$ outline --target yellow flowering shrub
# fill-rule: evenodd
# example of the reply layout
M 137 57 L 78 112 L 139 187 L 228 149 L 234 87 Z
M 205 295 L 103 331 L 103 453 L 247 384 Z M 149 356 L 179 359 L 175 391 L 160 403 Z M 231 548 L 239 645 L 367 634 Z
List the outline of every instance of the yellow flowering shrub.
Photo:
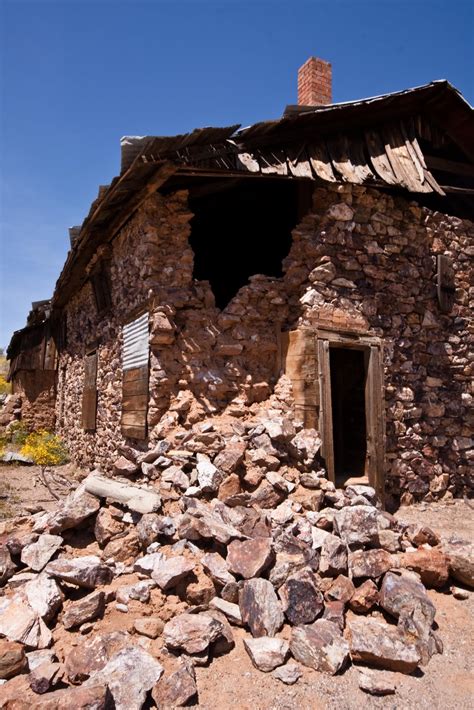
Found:
M 9 394 L 11 391 L 11 384 L 8 382 L 3 374 L 0 374 L 0 394 Z
M 36 464 L 45 466 L 50 465 L 59 465 L 68 462 L 68 453 L 64 443 L 58 436 L 45 430 L 39 430 L 28 435 L 20 451 L 21 454 L 33 460 Z

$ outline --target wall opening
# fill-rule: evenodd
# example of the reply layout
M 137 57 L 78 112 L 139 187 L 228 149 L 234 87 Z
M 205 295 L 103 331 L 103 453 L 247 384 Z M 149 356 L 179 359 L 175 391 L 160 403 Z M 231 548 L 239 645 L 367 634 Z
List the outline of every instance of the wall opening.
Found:
M 255 178 L 235 182 L 226 189 L 221 180 L 217 185 L 200 187 L 191 192 L 189 203 L 194 216 L 191 222 L 190 244 L 194 252 L 194 279 L 210 281 L 217 307 L 223 309 L 253 274 L 261 274 L 277 277 L 282 277 L 282 261 L 289 251 L 291 244 L 291 231 L 308 208 L 311 183 L 287 179 L 283 180 Z
M 332 420 L 334 449 L 334 468 L 337 485 L 342 485 L 347 478 L 364 476 L 366 472 L 367 441 L 366 422 L 366 359 L 364 350 L 344 348 L 330 348 L 330 365 Z

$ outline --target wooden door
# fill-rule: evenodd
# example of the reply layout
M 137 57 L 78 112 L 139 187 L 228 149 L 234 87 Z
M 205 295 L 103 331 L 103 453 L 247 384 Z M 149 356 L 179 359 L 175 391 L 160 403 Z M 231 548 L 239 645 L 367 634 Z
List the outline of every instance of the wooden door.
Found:
M 329 350 L 329 341 L 324 339 L 318 339 L 318 367 L 320 394 L 319 425 L 319 430 L 322 441 L 322 446 L 321 453 L 324 459 L 329 479 L 335 483 L 334 443 L 333 438 L 333 420 L 332 411 L 330 365 Z
M 368 354 L 365 401 L 366 409 L 367 453 L 366 470 L 370 483 L 374 488 L 383 503 L 385 475 L 384 469 L 385 453 L 385 438 L 383 384 L 383 369 L 382 346 L 371 345 Z

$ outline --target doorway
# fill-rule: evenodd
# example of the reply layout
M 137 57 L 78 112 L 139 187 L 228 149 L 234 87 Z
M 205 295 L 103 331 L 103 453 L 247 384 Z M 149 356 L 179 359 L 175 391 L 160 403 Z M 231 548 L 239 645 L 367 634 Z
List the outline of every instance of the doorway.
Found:
M 382 501 L 384 490 L 384 412 L 382 342 L 375 337 L 318 330 L 317 343 L 317 352 L 319 383 L 319 430 L 322 441 L 322 452 L 329 478 L 340 487 L 351 477 L 368 481 L 376 490 Z
M 334 470 L 337 485 L 342 485 L 348 478 L 365 476 L 367 447 L 365 399 L 366 377 L 366 359 L 362 350 L 343 348 L 330 348 L 330 367 L 331 389 L 332 421 L 334 448 Z

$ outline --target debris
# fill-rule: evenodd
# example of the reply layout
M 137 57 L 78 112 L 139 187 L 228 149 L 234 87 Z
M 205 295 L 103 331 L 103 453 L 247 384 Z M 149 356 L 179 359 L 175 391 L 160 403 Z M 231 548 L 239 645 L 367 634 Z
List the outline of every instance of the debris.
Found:
M 127 505 L 130 509 L 139 513 L 149 513 L 158 511 L 161 506 L 161 499 L 159 495 L 154 492 L 145 489 L 138 486 L 114 480 L 101 475 L 97 472 L 92 472 L 84 481 L 85 490 L 89 493 L 97 497 L 107 498 Z
M 151 574 L 152 579 L 158 584 L 164 592 L 176 586 L 180 581 L 191 573 L 195 568 L 195 564 L 192 560 L 182 557 L 174 557 L 166 558 L 162 557 L 156 561 Z
M 56 534 L 72 528 L 75 528 L 88 518 L 98 512 L 100 505 L 99 501 L 93 496 L 88 493 L 84 482 L 74 491 L 65 498 L 61 503 L 56 512 L 48 517 L 48 529 L 50 533 Z
M 198 654 L 207 650 L 210 644 L 214 642 L 222 635 L 223 629 L 222 623 L 211 617 L 203 614 L 194 614 L 184 613 L 176 616 L 165 625 L 163 632 L 163 638 L 167 647 L 174 650 L 183 650 L 187 653 L 192 654 Z
M 274 555 L 270 538 L 263 538 L 262 537 L 243 541 L 235 540 L 230 543 L 228 547 L 228 551 L 226 560 L 228 568 L 231 572 L 240 576 L 246 579 L 257 577 L 270 566 L 274 558 Z
M 63 626 L 67 629 L 79 626 L 86 621 L 91 621 L 99 617 L 103 614 L 105 607 L 105 596 L 103 591 L 95 591 L 78 601 L 71 603 L 65 610 L 62 617 Z
M 197 695 L 197 689 L 195 673 L 193 665 L 185 660 L 180 659 L 178 669 L 169 675 L 165 675 L 152 689 L 152 697 L 158 708 L 171 708 L 187 706 Z

